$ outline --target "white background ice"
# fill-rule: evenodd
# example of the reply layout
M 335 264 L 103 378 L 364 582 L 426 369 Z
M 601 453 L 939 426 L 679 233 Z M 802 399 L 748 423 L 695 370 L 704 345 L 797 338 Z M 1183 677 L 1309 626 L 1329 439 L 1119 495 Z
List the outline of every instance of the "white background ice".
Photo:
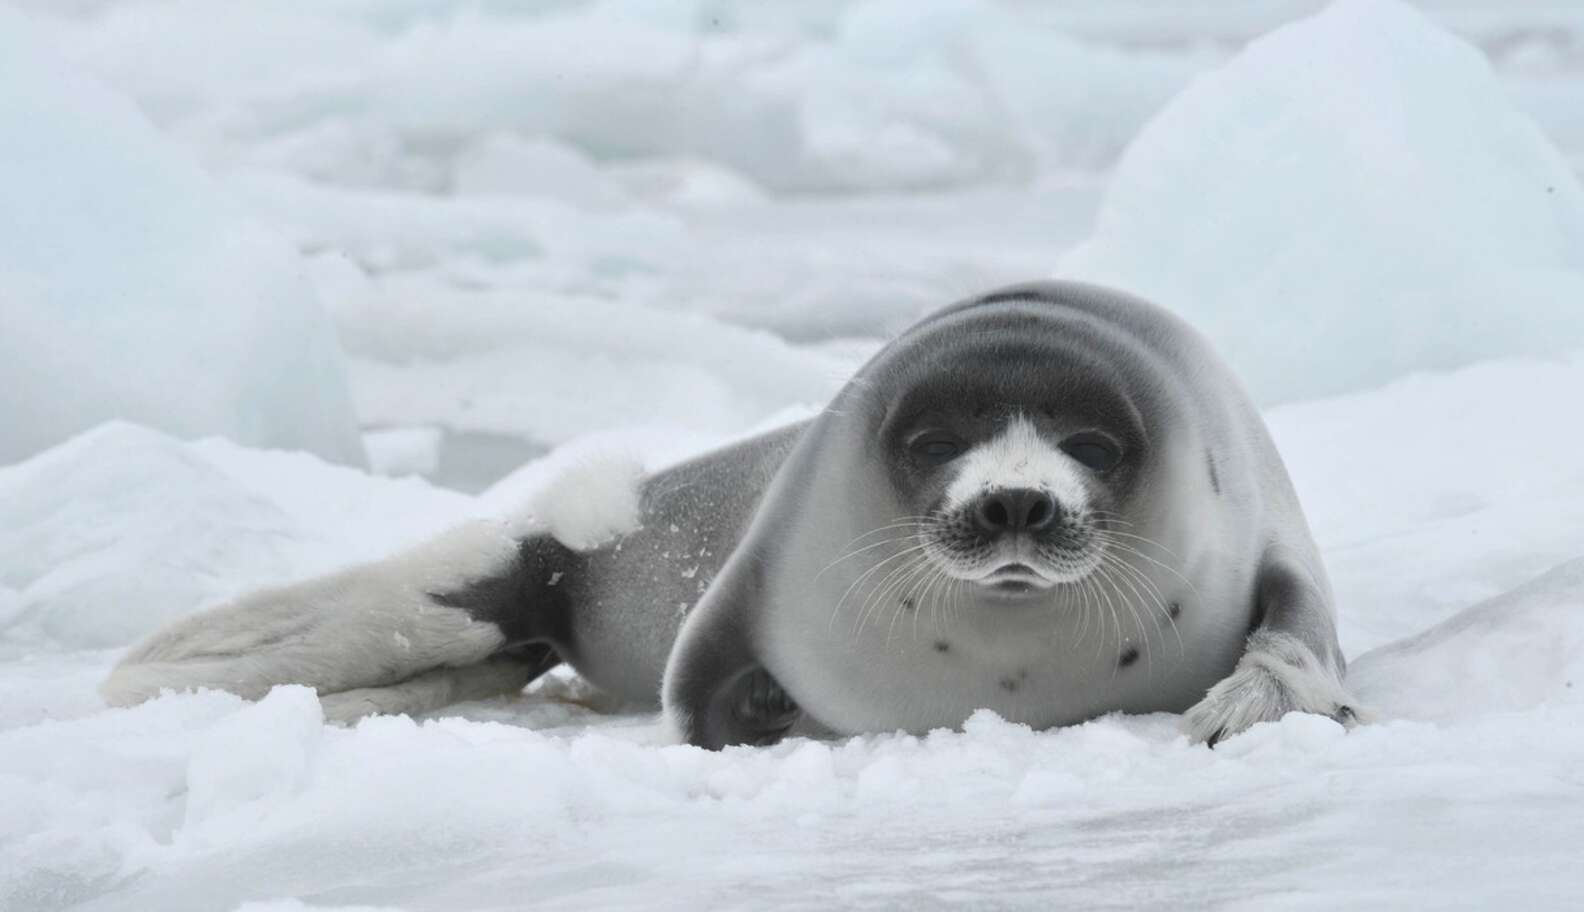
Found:
M 0 460 L 12 462 L 113 417 L 133 419 L 187 436 L 220 433 L 243 443 L 309 450 L 330 459 L 359 465 L 363 460 L 339 347 L 299 256 L 283 239 L 228 198 L 187 152 L 149 126 L 134 104 L 36 48 L 37 35 L 10 10 L 0 9 L 0 212 L 0 421 Z
M 1577 865 L 1584 801 L 1584 431 L 1575 418 L 1583 388 L 1584 13 L 1572 2 L 1351 4 L 1240 49 L 1321 3 L 838 2 L 487 3 L 258 0 L 219 11 L 204 0 L 21 0 L 0 18 L 0 301 L 0 628 L 0 909 L 615 908 L 1211 906 L 1240 908 L 1568 907 L 1584 887 Z M 1113 718 L 1042 734 L 978 716 L 963 731 L 706 753 L 669 744 L 651 716 L 616 712 L 564 675 L 517 699 L 465 705 L 455 717 L 325 728 L 311 693 L 286 687 L 256 705 L 211 692 L 107 712 L 93 689 L 120 648 L 164 622 L 255 586 L 378 556 L 469 515 L 499 513 L 532 498 L 560 468 L 611 451 L 657 466 L 815 409 L 886 333 L 955 296 L 1059 270 L 1104 276 L 1152 292 L 1210 333 L 1260 395 L 1334 577 L 1354 687 L 1386 720 L 1348 733 L 1322 718 L 1293 716 L 1208 749 L 1187 745 L 1168 716 Z M 332 463 L 360 460 L 354 413 L 375 475 Z

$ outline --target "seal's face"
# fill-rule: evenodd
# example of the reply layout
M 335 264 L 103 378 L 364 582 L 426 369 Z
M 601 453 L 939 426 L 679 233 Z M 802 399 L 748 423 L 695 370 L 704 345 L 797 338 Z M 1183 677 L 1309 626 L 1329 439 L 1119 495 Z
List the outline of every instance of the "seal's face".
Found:
M 919 509 L 919 540 L 927 557 L 948 577 L 976 584 L 995 594 L 1019 596 L 1082 580 L 1100 564 L 1108 527 L 1114 528 L 1115 497 L 1108 476 L 1120 469 L 1128 455 L 1119 440 L 1105 429 L 1012 411 L 992 420 L 944 420 L 939 414 L 904 435 L 905 459 L 916 479 L 912 489 Z
M 989 350 L 975 345 L 954 345 L 950 357 L 963 371 L 942 370 L 937 360 L 931 382 L 904 386 L 908 393 L 894 404 L 880 434 L 897 492 L 911 514 L 915 547 L 940 574 L 991 597 L 1012 599 L 1036 597 L 1064 584 L 1080 584 L 1105 563 L 1107 546 L 1128 537 L 1127 504 L 1147 462 L 1147 437 L 1138 411 L 1126 397 L 1125 386 L 1068 352 L 1033 343 L 1009 347 L 1004 341 Z M 981 369 L 987 359 L 996 362 L 993 372 Z
M 1019 413 L 997 423 L 989 439 L 968 440 L 945 428 L 930 428 L 913 435 L 908 454 L 924 472 L 935 476 L 930 487 L 940 492 L 922 524 L 921 532 L 927 553 L 941 571 L 951 577 L 984 585 L 994 591 L 1014 595 L 1082 579 L 1098 565 L 1101 548 L 1096 524 L 1109 500 L 1102 475 L 1121 462 L 1120 446 L 1102 431 L 1084 430 L 1062 437 L 1054 427 L 1043 431 L 1033 419 Z

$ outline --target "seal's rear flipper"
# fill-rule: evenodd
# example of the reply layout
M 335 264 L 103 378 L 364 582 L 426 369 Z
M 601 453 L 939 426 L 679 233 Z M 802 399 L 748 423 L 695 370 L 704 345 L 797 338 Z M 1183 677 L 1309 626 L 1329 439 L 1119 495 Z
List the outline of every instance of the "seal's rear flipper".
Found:
M 255 700 L 282 683 L 314 687 L 322 697 L 364 691 L 326 704 L 343 717 L 356 705 L 374 711 L 432 709 L 447 702 L 484 695 L 480 688 L 506 688 L 555 664 L 550 647 L 480 666 L 505 649 L 549 640 L 561 602 L 544 583 L 566 572 L 546 563 L 570 559 L 570 553 L 546 536 L 514 539 L 505 524 L 476 520 L 393 557 L 291 585 L 259 591 L 168 626 L 128 653 L 100 688 L 111 705 L 132 705 L 167 691 L 214 687 Z
M 383 687 L 362 688 L 321 696 L 325 721 L 347 725 L 369 715 L 417 714 L 433 711 L 452 704 L 518 692 L 561 661 L 549 645 L 535 644 L 521 649 L 498 654 L 478 663 L 457 668 L 434 669 L 397 684 Z

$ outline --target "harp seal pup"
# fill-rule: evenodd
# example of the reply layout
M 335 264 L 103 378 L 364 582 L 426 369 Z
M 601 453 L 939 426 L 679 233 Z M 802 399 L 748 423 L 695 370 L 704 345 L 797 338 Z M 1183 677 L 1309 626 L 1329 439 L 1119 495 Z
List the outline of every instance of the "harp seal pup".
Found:
M 817 417 L 620 485 L 552 487 L 552 495 L 514 525 L 476 522 L 396 557 L 258 594 L 175 624 L 129 654 L 102 688 L 113 704 L 135 703 L 168 688 L 214 686 L 256 697 L 280 682 L 316 686 L 331 719 L 436 708 L 454 700 L 513 690 L 563 660 L 600 688 L 634 703 L 661 703 L 679 738 L 704 747 L 772 743 L 787 735 L 955 728 L 980 707 L 1037 728 L 1074 724 L 1108 712 L 1181 712 L 1188 736 L 1209 743 L 1293 710 L 1322 713 L 1351 726 L 1364 714 L 1345 690 L 1331 589 L 1293 488 L 1261 417 L 1235 377 L 1198 334 L 1170 313 L 1123 292 L 1056 280 L 1015 286 L 944 308 L 879 351 Z

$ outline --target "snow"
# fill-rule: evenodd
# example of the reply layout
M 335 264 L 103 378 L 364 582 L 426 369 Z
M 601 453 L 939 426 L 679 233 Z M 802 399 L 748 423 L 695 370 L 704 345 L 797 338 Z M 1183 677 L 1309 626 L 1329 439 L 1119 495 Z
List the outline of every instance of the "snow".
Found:
M 348 464 L 363 462 L 341 356 L 330 322 L 318 302 L 297 254 L 279 237 L 229 200 L 187 155 L 176 150 L 124 99 L 70 69 L 36 46 L 32 29 L 9 10 L 0 11 L 0 142 L 6 153 L 0 177 L 0 306 L 0 407 L 0 463 L 15 461 L 111 418 L 130 418 L 188 438 L 217 433 L 247 444 L 308 450 Z
M 1455 385 L 1438 375 L 1412 375 L 1373 392 L 1277 407 L 1266 414 L 1329 568 L 1339 602 L 1348 608 L 1342 635 L 1344 651 L 1352 655 L 1432 626 L 1460 607 L 1501 594 L 1580 554 L 1578 530 L 1584 527 L 1584 469 L 1576 455 L 1584 448 L 1584 428 L 1560 417 L 1570 414 L 1584 385 L 1584 354 L 1552 361 L 1491 361 L 1458 371 Z
M 1259 399 L 1270 403 L 1372 386 L 1410 371 L 1451 367 L 1494 356 L 1564 351 L 1584 344 L 1584 187 L 1548 139 L 1510 103 L 1484 58 L 1404 4 L 1343 0 L 1316 16 L 1259 38 L 1232 62 L 1196 80 L 1144 129 L 1122 159 L 1102 205 L 1095 236 L 1062 258 L 1058 272 L 1134 289 L 1181 312 L 1212 338 Z
M 267 817 L 270 807 L 299 790 L 322 739 L 326 721 L 317 695 L 310 687 L 278 687 L 269 697 L 226 717 L 196 739 L 184 773 L 188 791 L 182 827 L 200 840 L 208 822 L 229 817 Z
M 453 190 L 460 196 L 506 194 L 553 199 L 576 208 L 594 211 L 620 209 L 630 204 L 618 185 L 576 150 L 550 140 L 527 140 L 504 132 L 485 136 L 460 156 L 455 170 Z
M 1478 714 L 1516 713 L 1549 704 L 1576 707 L 1584 700 L 1584 626 L 1577 615 L 1584 604 L 1584 559 L 1572 559 L 1536 579 L 1467 610 L 1421 634 L 1371 652 L 1351 668 L 1350 681 L 1365 700 L 1391 699 L 1402 716 L 1443 721 Z M 1467 692 L 1446 686 L 1448 678 L 1485 682 L 1481 688 Z
M 1129 55 L 1081 44 L 1055 31 L 1029 32 L 1019 18 L 995 5 L 964 0 L 803 4 L 775 13 L 752 3 L 569 2 L 525 9 L 511 4 L 304 4 L 264 0 L 246 20 L 216 21 L 200 0 L 178 2 L 114 5 L 67 37 L 72 53 L 145 100 L 159 120 L 202 139 L 220 161 L 278 166 L 324 180 L 437 188 L 453 185 L 470 139 L 498 131 L 553 138 L 599 160 L 686 155 L 716 161 L 774 190 L 823 191 L 957 185 L 1018 175 L 1043 162 L 1086 163 L 1114 156 L 1141 123 L 1199 63 L 1179 55 L 1154 55 L 1142 64 Z M 1099 89 L 1084 90 L 1076 76 L 1098 71 Z M 202 45 L 186 40 L 199 19 L 206 20 Z M 1040 61 L 1035 67 L 1008 60 L 1018 55 Z
M 1037 733 L 981 714 L 960 733 L 894 734 L 713 753 L 668 744 L 659 719 L 586 710 L 576 686 L 560 677 L 520 698 L 470 704 L 448 719 L 373 718 L 352 729 L 323 728 L 318 704 L 301 688 L 282 688 L 254 706 L 224 694 L 177 695 L 127 710 L 104 710 L 91 692 L 115 654 L 80 651 L 105 618 L 84 618 L 16 576 L 3 581 L 42 617 L 61 613 L 55 642 L 7 629 L 3 642 L 20 657 L 0 665 L 0 804 L 1 906 L 208 909 L 295 896 L 319 905 L 374 904 L 410 909 L 513 908 L 526 895 L 545 908 L 728 905 L 928 905 L 995 898 L 1013 904 L 1135 905 L 1176 896 L 1193 905 L 1397 907 L 1443 897 L 1552 906 L 1578 887 L 1570 864 L 1584 793 L 1575 771 L 1584 752 L 1584 570 L 1576 535 L 1584 516 L 1583 432 L 1575 423 L 1538 420 L 1584 386 L 1584 356 L 1556 362 L 1512 361 L 1405 379 L 1378 391 L 1282 407 L 1269 413 L 1337 583 L 1355 687 L 1385 721 L 1348 732 L 1320 717 L 1291 716 L 1210 749 L 1188 746 L 1171 716 L 1109 717 L 1074 729 Z M 122 541 L 71 542 L 79 523 L 47 525 L 13 506 L 15 497 L 98 503 L 103 523 L 149 533 L 178 568 L 116 608 L 129 633 L 198 606 L 193 581 L 286 579 L 390 549 L 486 505 L 409 480 L 369 477 L 304 456 L 255 452 L 215 441 L 188 443 L 121 426 L 0 473 L 0 513 L 24 521 L 5 549 L 24 568 L 74 547 L 69 571 L 107 597 L 157 555 Z M 124 460 L 147 476 L 171 475 L 151 496 L 189 492 L 175 510 L 107 500 L 64 479 L 112 471 Z M 1521 474 L 1506 470 L 1512 440 L 1486 431 L 1497 419 L 1522 426 L 1532 459 Z M 279 536 L 274 555 L 223 546 L 268 520 Z M 203 539 L 215 545 L 195 555 L 176 546 Z M 34 484 L 69 457 L 78 467 Z M 1533 414 L 1510 406 L 1541 393 Z
M 336 309 L 352 328 L 343 338 L 365 377 L 376 377 L 357 398 L 360 415 L 381 424 L 428 423 L 463 431 L 517 433 L 552 446 L 596 430 L 657 420 L 698 431 L 740 430 L 773 411 L 830 397 L 852 368 L 851 359 L 793 346 L 765 331 L 739 327 L 699 314 L 673 313 L 586 294 L 544 295 L 529 309 L 512 293 L 474 291 L 462 313 L 432 278 L 416 277 L 385 279 L 361 301 L 344 297 Z
M 82 649 L 128 645 L 162 624 L 207 603 L 263 584 L 382 555 L 469 514 L 469 498 L 413 480 L 388 481 L 322 462 L 309 454 L 250 450 L 217 438 L 188 444 L 137 425 L 114 423 L 99 427 L 0 474 L 0 554 L 0 581 L 14 606 L 0 617 L 6 644 Z
M 16 902 L 81 901 L 80 908 L 224 909 L 242 901 L 293 895 L 330 903 L 398 904 L 408 909 L 511 908 L 526 895 L 540 908 L 760 905 L 797 897 L 838 905 L 917 906 L 997 897 L 1004 902 L 1133 905 L 1171 895 L 1194 905 L 1393 905 L 1422 900 L 1429 885 L 1449 895 L 1543 905 L 1563 897 L 1580 803 L 1574 768 L 1580 750 L 1578 707 L 1554 703 L 1519 712 L 1463 712 L 1454 723 L 1392 721 L 1346 733 L 1330 720 L 1297 715 L 1260 727 L 1212 752 L 1185 744 L 1169 717 L 1114 718 L 1040 734 L 981 713 L 956 734 L 886 735 L 719 753 L 655 744 L 650 727 L 608 723 L 539 729 L 483 721 L 374 718 L 349 731 L 321 727 L 316 703 L 301 689 L 283 688 L 253 707 L 219 694 L 174 697 L 134 710 L 5 733 L 4 744 L 13 774 L 49 785 L 12 796 L 13 826 L 29 834 L 6 869 Z M 70 744 L 87 747 L 67 765 L 51 759 Z
M 29 19 L 0 10 L 0 137 L 6 144 L 5 210 L 39 214 L 0 225 L 0 403 L 88 392 L 117 406 L 70 422 L 1 456 L 0 560 L 0 909 L 347 909 L 1208 906 L 1230 908 L 1566 907 L 1575 902 L 1584 751 L 1584 428 L 1571 419 L 1583 384 L 1578 183 L 1566 163 L 1584 161 L 1584 26 L 1569 4 L 1347 3 L 1234 53 L 1249 39 L 1321 4 L 863 2 L 253 3 L 218 16 L 201 0 L 22 0 Z M 536 507 L 580 541 L 625 523 L 634 461 L 652 469 L 816 410 L 881 337 L 951 298 L 1058 266 L 1114 269 L 1185 313 L 1233 357 L 1262 399 L 1331 572 L 1352 685 L 1382 721 L 1353 730 L 1297 714 L 1208 748 L 1188 745 L 1172 716 L 1112 717 L 1037 733 L 981 713 L 961 730 L 706 752 L 672 744 L 656 717 L 621 710 L 562 672 L 518 697 L 334 728 L 303 688 L 281 688 L 254 705 L 221 693 L 173 695 L 130 709 L 107 709 L 95 689 L 120 651 L 161 624 L 261 585 L 298 579 L 392 552 L 466 519 Z M 130 398 L 145 377 L 162 407 L 220 397 L 224 383 L 173 350 L 201 339 L 221 366 L 250 364 L 226 338 L 306 358 L 328 331 L 321 305 L 347 353 L 350 409 L 316 362 L 276 372 L 271 396 L 306 386 L 351 450 L 249 435 L 235 397 L 182 425 Z M 110 292 L 135 307 L 95 315 L 145 320 L 88 355 L 121 369 L 106 392 L 42 373 L 63 339 L 20 294 L 86 309 Z M 232 320 L 255 300 L 271 328 L 301 321 L 290 346 Z M 356 460 L 355 411 L 375 474 L 334 463 Z M 1475 41 L 1493 69 L 1431 20 Z M 45 58 L 52 46 L 101 83 Z M 114 224 L 80 216 L 113 201 Z
M 440 448 L 443 437 L 442 429 L 435 427 L 418 426 L 372 430 L 364 434 L 364 447 L 368 453 L 371 470 L 382 475 L 433 475 L 438 468 Z

